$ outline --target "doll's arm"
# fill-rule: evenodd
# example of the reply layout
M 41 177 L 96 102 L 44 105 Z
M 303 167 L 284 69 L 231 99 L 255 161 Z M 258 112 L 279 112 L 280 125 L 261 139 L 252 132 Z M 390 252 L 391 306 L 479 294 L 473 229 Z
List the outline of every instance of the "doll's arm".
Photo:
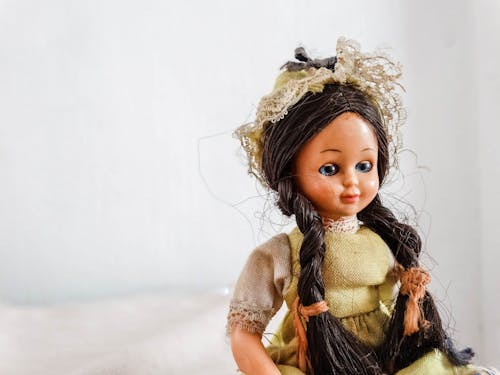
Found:
M 231 330 L 231 346 L 234 358 L 240 370 L 247 375 L 280 375 L 280 372 L 266 351 L 261 340 L 261 335 L 258 333 L 251 333 L 243 329 L 236 326 Z
M 231 339 L 231 344 L 234 357 L 239 367 L 246 375 L 253 374 L 279 374 L 279 370 L 268 355 L 261 341 L 262 335 L 270 319 L 279 309 L 283 302 L 283 291 L 287 289 L 291 279 L 291 263 L 289 242 L 286 233 L 277 236 L 255 249 L 250 256 L 235 286 L 229 309 L 227 329 Z
M 290 248 L 287 234 L 279 234 L 255 249 L 250 255 L 236 283 L 230 303 L 227 328 L 229 335 L 235 325 L 249 332 L 262 334 L 273 315 L 279 310 L 283 303 L 283 291 L 287 289 L 292 277 L 291 268 Z

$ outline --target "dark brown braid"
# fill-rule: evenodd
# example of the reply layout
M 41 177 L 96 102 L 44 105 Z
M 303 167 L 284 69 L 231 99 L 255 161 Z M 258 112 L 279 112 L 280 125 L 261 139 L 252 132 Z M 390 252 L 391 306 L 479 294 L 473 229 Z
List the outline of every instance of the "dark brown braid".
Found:
M 286 216 L 294 215 L 298 226 L 304 237 L 300 250 L 301 273 L 299 277 L 298 292 L 301 302 L 306 306 L 324 299 L 324 285 L 321 271 L 325 252 L 324 233 L 321 218 L 309 200 L 298 191 L 293 176 L 294 159 L 301 147 L 341 114 L 345 112 L 355 112 L 372 124 L 378 143 L 378 173 L 381 183 L 386 175 L 388 167 L 388 154 L 387 139 L 380 115 L 375 106 L 365 95 L 354 87 L 347 85 L 332 84 L 326 86 L 322 93 L 307 93 L 297 104 L 290 108 L 285 118 L 265 128 L 262 167 L 266 181 L 277 194 L 277 205 Z M 403 320 L 407 296 L 398 295 L 386 340 L 376 353 L 364 345 L 353 335 L 331 313 L 326 312 L 310 318 L 307 328 L 307 336 L 309 344 L 309 353 L 314 373 L 318 375 L 337 374 L 371 374 L 392 373 L 408 365 L 434 348 L 442 350 L 455 365 L 467 364 L 473 354 L 470 350 L 457 352 L 444 332 L 439 315 L 430 295 L 426 293 L 423 303 L 425 318 L 431 322 L 430 328 L 424 332 L 420 331 L 408 337 L 403 337 Z M 389 209 L 384 208 L 378 196 L 357 216 L 385 241 L 400 264 L 406 268 L 418 265 L 418 258 L 421 248 L 420 238 L 414 229 L 398 221 Z
M 430 294 L 427 290 L 423 300 L 423 309 L 425 318 L 430 322 L 430 326 L 410 336 L 404 336 L 403 322 L 405 309 L 409 297 L 399 293 L 397 298 L 393 315 L 392 315 L 386 340 L 379 350 L 380 361 L 384 364 L 385 370 L 391 373 L 400 370 L 416 360 L 423 354 L 437 348 L 447 355 L 451 363 L 455 365 L 463 365 L 468 364 L 473 355 L 472 349 L 468 348 L 463 351 L 457 351 L 443 329 L 441 320 L 436 306 Z M 399 222 L 390 210 L 384 207 L 378 195 L 365 209 L 358 214 L 358 218 L 367 226 L 381 236 L 391 249 L 397 261 L 406 268 L 418 267 L 418 257 L 421 251 L 422 244 L 419 235 L 411 226 Z

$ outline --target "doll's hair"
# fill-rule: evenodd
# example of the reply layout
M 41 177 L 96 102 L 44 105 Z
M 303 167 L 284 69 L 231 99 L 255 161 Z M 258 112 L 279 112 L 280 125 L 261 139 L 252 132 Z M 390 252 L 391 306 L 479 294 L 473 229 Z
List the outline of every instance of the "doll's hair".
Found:
M 311 203 L 299 190 L 293 176 L 295 157 L 302 146 L 344 112 L 355 112 L 371 125 L 378 141 L 378 156 L 377 171 L 381 185 L 388 172 L 389 156 L 387 137 L 378 108 L 365 94 L 352 85 L 328 84 L 321 93 L 308 93 L 297 103 L 288 110 L 288 114 L 281 120 L 265 128 L 263 138 L 262 168 L 266 184 L 277 193 L 277 206 L 287 216 L 295 215 L 298 227 L 304 236 L 300 250 L 300 260 L 301 270 L 298 283 L 298 293 L 301 303 L 305 306 L 324 300 L 325 294 L 323 278 L 321 270 L 325 253 L 324 230 L 321 217 Z M 310 318 L 307 326 L 308 352 L 314 374 L 374 374 L 393 373 L 407 366 L 434 348 L 440 349 L 454 365 L 468 364 L 473 355 L 472 350 L 456 351 L 444 330 L 436 307 L 430 294 L 426 291 L 423 301 L 423 312 L 430 325 L 409 336 L 404 336 L 403 322 L 408 296 L 399 293 L 384 342 L 376 352 L 364 345 L 328 311 Z M 358 213 L 358 218 L 386 242 L 398 263 L 406 269 L 417 266 L 422 244 L 418 233 L 409 225 L 399 222 L 393 213 L 383 205 L 378 194 L 365 209 Z

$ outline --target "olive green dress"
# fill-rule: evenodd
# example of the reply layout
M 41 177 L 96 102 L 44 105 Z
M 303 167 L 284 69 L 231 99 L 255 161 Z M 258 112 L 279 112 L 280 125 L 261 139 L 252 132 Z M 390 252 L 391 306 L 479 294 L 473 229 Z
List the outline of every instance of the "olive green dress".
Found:
M 325 289 L 325 297 L 331 313 L 362 342 L 374 348 L 380 345 L 383 341 L 397 291 L 396 281 L 392 275 L 394 259 L 385 242 L 375 233 L 366 227 L 361 226 L 350 232 L 336 232 L 326 231 L 325 236 L 326 251 L 322 269 Z M 279 235 L 258 248 L 251 255 L 239 279 L 234 292 L 229 314 L 228 329 L 237 324 L 251 332 L 263 332 L 269 320 L 285 300 L 288 310 L 278 330 L 272 337 L 271 343 L 267 348 L 268 353 L 284 375 L 305 375 L 297 366 L 297 340 L 290 311 L 297 294 L 297 284 L 300 271 L 299 252 L 303 236 L 296 227 L 289 235 Z M 446 356 L 437 350 L 433 350 L 408 367 L 399 371 L 396 375 L 427 375 L 431 374 L 450 375 L 470 375 L 480 373 L 471 366 L 456 367 L 451 365 Z

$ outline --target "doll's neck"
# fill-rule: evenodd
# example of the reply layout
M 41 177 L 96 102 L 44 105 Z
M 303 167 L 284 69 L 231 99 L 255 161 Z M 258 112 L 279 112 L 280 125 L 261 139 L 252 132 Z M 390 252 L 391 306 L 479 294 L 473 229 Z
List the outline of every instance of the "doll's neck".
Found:
M 356 233 L 359 229 L 359 222 L 356 215 L 348 217 L 342 217 L 338 219 L 323 218 L 323 224 L 325 231 L 337 233 Z

